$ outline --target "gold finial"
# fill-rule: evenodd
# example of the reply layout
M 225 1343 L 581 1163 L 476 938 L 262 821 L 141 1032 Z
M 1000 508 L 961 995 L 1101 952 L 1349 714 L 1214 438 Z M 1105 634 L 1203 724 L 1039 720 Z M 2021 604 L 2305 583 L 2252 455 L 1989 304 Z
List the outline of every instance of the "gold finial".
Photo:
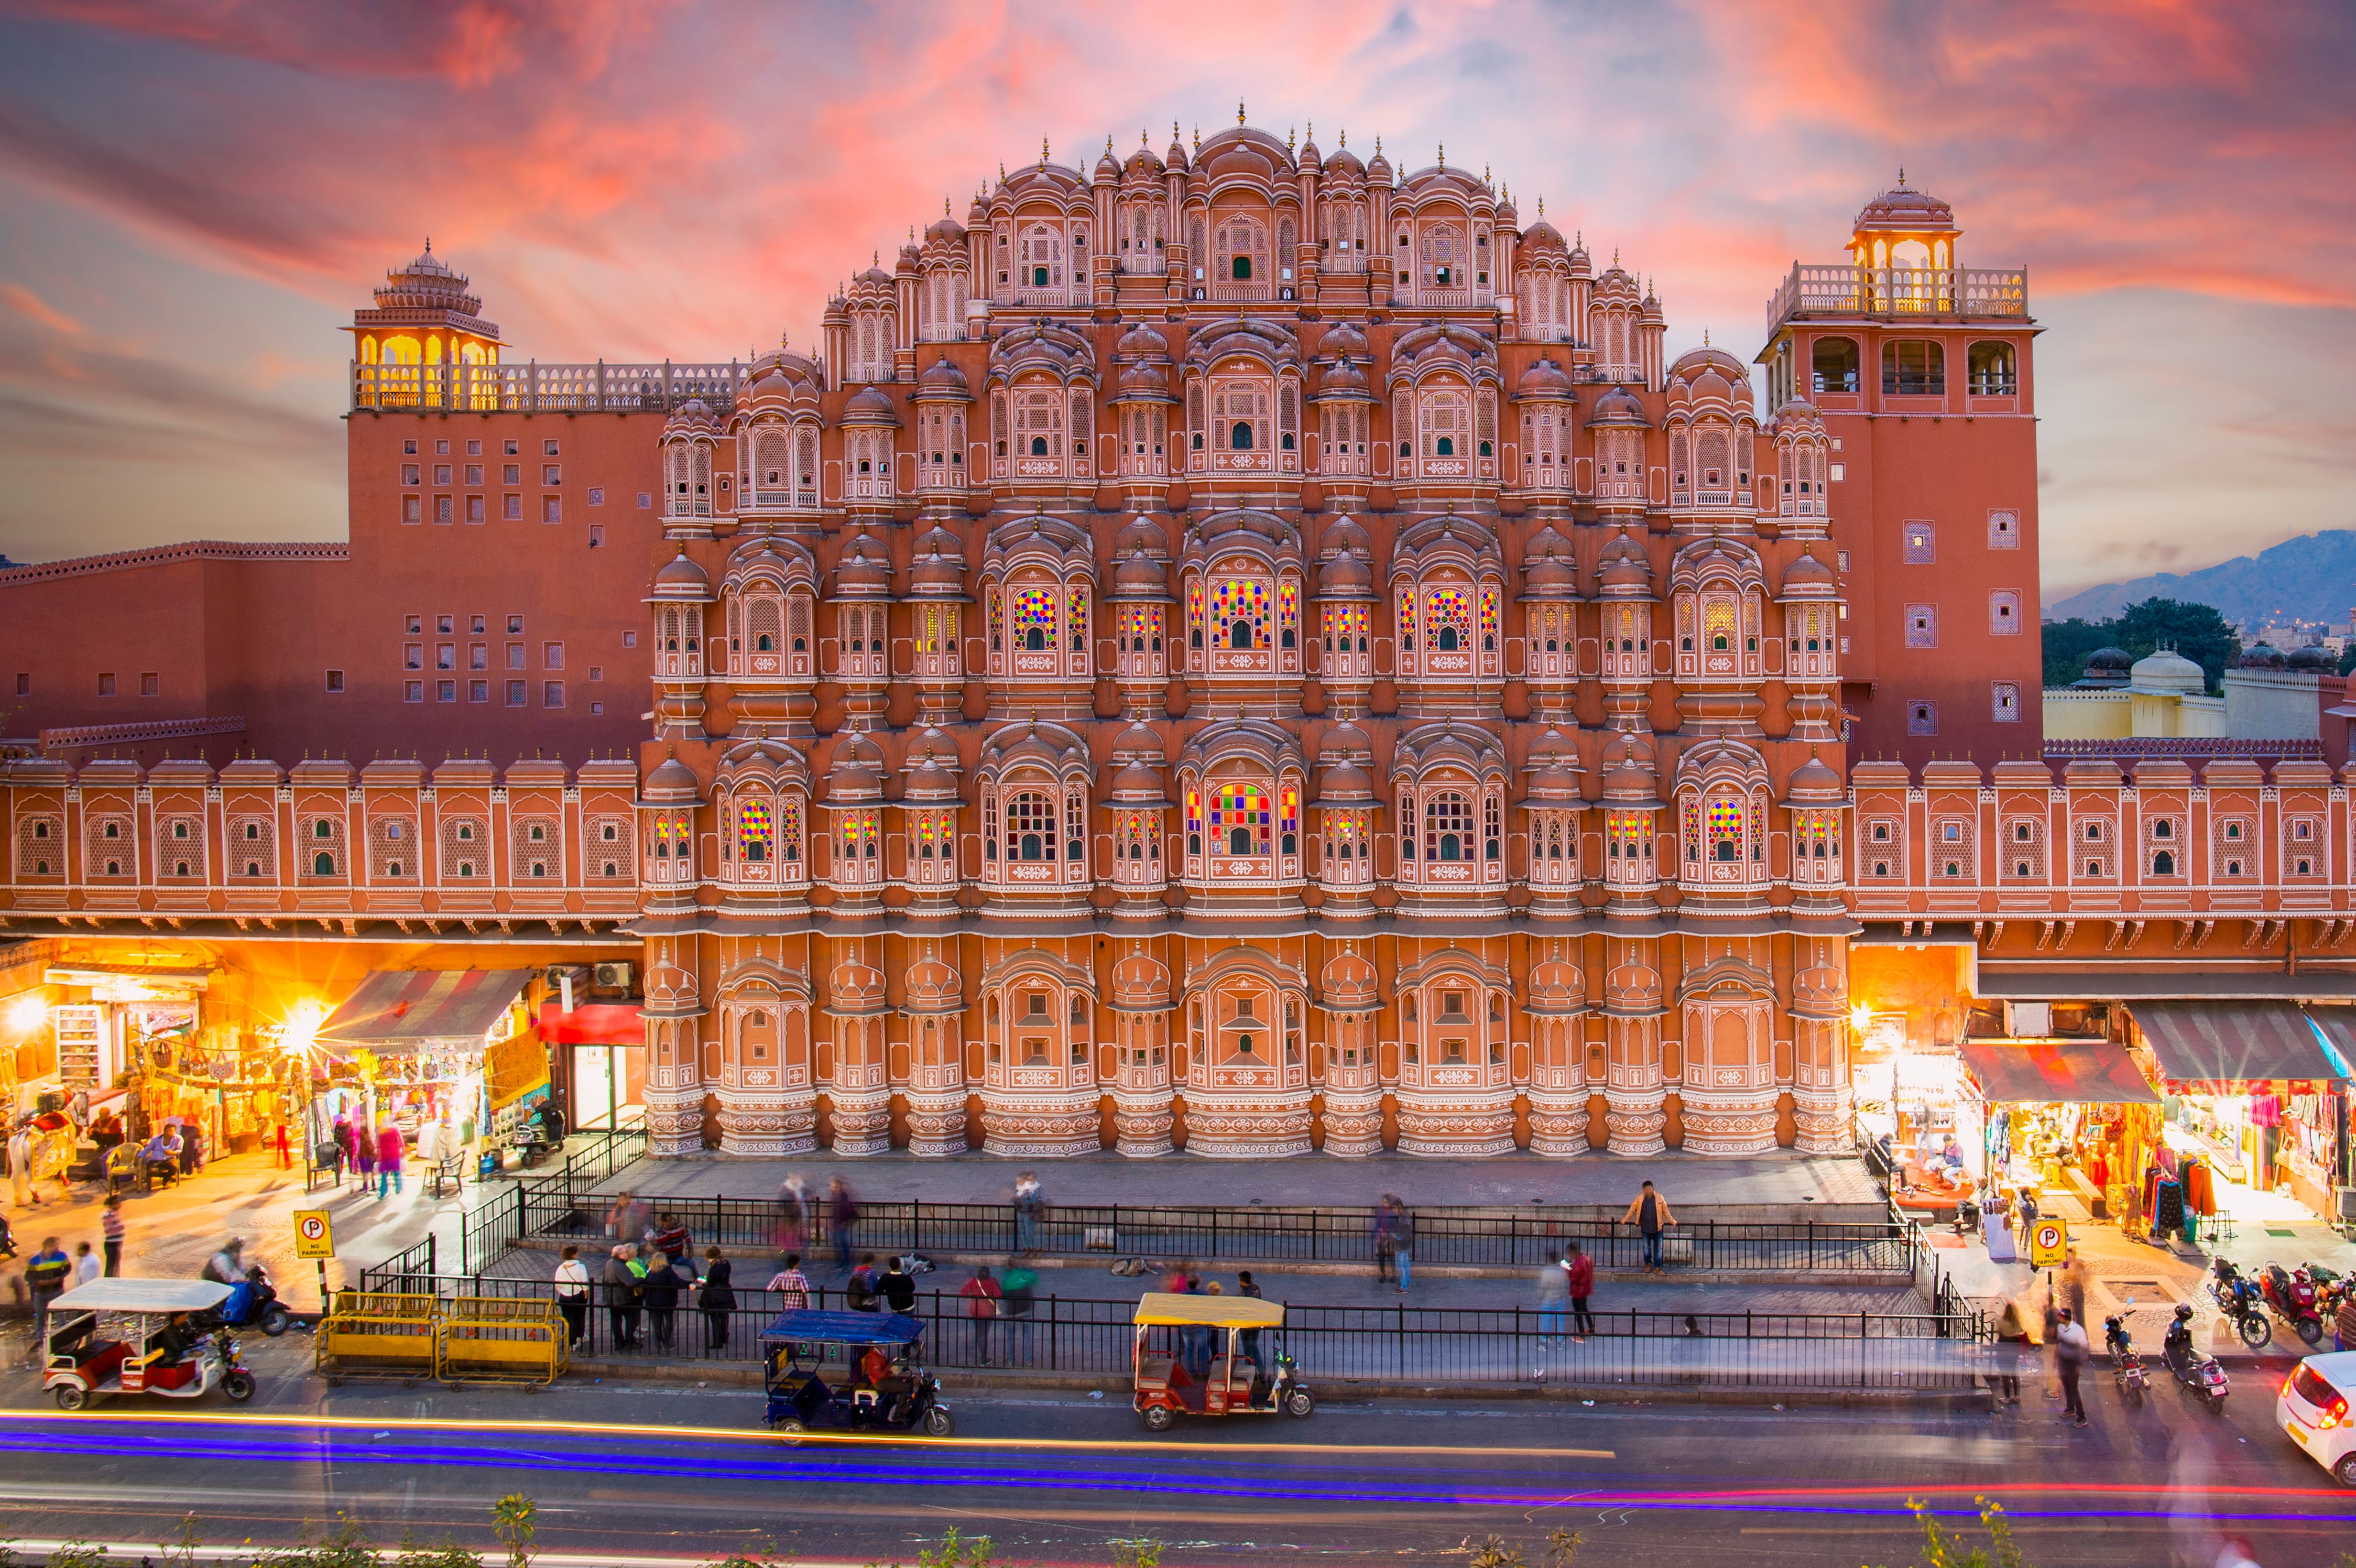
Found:
M 1313 121 L 1306 122 L 1306 138 L 1308 142 L 1313 143 Z
M 1242 126 L 1246 122 L 1246 114 L 1244 102 L 1239 97 L 1237 120 L 1237 124 Z
M 880 249 L 871 251 L 871 266 L 880 266 Z
M 1180 123 L 1173 118 L 1173 144 L 1177 144 L 1182 142 Z
M 1442 170 L 1446 169 L 1444 143 L 1438 145 L 1438 167 Z
M 1542 219 L 1545 212 L 1545 199 L 1542 193 L 1537 199 L 1537 213 Z
M 999 180 L 1001 187 L 1004 183 L 1006 176 L 1005 165 L 1001 160 L 999 170 Z
M 1376 139 L 1376 154 L 1377 157 L 1382 156 L 1382 139 L 1379 133 Z
M 1288 152 L 1291 153 L 1295 148 L 1294 131 L 1289 126 L 1287 143 Z
M 1043 135 L 1039 167 L 1044 171 L 1046 166 L 1048 159 L 1049 148 L 1048 139 Z
M 1705 348 L 1710 347 L 1710 340 L 1709 330 L 1706 325 L 1705 330 Z
M 945 218 L 950 216 L 951 212 L 950 197 L 945 192 L 943 208 Z
M 1492 177 L 1491 165 L 1484 163 L 1483 171 L 1483 182 L 1488 183 Z
M 1341 128 L 1339 144 L 1340 147 L 1346 148 L 1346 126 Z
M 1105 151 L 1108 157 L 1111 155 L 1113 147 L 1111 133 L 1108 133 L 1106 140 Z
M 1199 154 L 1201 142 L 1199 124 L 1193 131 L 1193 144 L 1194 152 Z
M 1146 128 L 1141 127 L 1141 148 L 1150 147 L 1148 133 Z
M 1900 188 L 1906 188 L 1906 177 L 1902 164 L 1899 168 L 1898 175 L 1898 185 Z M 428 248 L 430 251 L 430 241 Z

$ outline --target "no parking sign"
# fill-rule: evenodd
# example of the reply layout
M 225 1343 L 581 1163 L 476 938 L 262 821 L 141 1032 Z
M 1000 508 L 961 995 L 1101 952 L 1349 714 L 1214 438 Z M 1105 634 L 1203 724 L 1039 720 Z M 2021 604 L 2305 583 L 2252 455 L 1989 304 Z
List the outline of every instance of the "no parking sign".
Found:
M 305 1211 L 294 1213 L 295 1257 L 305 1260 L 321 1260 L 335 1257 L 335 1251 L 330 1215 L 326 1211 Z
M 2059 1266 L 2066 1263 L 2068 1247 L 2066 1222 L 2059 1218 L 2040 1216 L 2030 1228 L 2029 1238 L 2029 1260 L 2032 1267 L 2040 1269 Z

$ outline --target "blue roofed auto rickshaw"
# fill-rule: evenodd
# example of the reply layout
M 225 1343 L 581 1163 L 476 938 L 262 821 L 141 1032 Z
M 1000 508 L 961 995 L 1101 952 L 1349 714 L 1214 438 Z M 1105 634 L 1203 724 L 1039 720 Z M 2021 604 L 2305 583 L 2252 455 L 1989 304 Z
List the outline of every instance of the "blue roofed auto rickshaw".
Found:
M 767 1425 L 787 1437 L 826 1430 L 918 1431 L 932 1437 L 948 1437 L 954 1430 L 954 1416 L 941 1398 L 938 1381 L 923 1368 L 922 1321 L 893 1313 L 798 1310 L 784 1312 L 763 1332 L 762 1346 Z

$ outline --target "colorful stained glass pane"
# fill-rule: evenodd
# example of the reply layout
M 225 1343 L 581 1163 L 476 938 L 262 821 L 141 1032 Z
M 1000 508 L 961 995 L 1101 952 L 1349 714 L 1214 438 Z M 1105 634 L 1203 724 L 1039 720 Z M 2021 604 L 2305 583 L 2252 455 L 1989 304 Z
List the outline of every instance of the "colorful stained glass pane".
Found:
M 799 806 L 797 800 L 789 798 L 781 803 L 782 842 L 785 857 L 789 859 L 797 859 L 800 837 Z
M 1087 633 L 1088 596 L 1086 588 L 1075 588 L 1070 591 L 1068 603 L 1069 617 L 1068 625 L 1072 646 L 1076 651 L 1083 647 Z
M 1015 596 L 1012 603 L 1013 627 L 1019 636 L 1033 627 L 1041 628 L 1052 636 L 1055 631 L 1056 597 L 1053 588 L 1023 590 Z
M 1472 624 L 1471 597 L 1465 589 L 1451 586 L 1434 589 L 1429 593 L 1429 628 L 1435 636 L 1441 627 L 1453 625 L 1461 634 L 1469 633 Z
M 765 803 L 758 800 L 749 800 L 741 804 L 738 809 L 738 835 L 740 843 L 747 846 L 755 844 L 767 845 L 776 842 L 774 827 Z
M 1711 801 L 1709 808 L 1710 834 L 1712 837 L 1730 837 L 1739 833 L 1742 820 L 1742 809 L 1739 802 L 1721 799 Z
M 1299 807 L 1299 793 L 1296 786 L 1287 784 L 1282 791 L 1282 807 L 1281 825 L 1287 832 L 1296 830 Z
M 1300 591 L 1297 583 L 1288 580 L 1280 584 L 1279 590 L 1279 605 L 1280 624 L 1288 628 L 1297 626 L 1299 619 L 1299 605 Z
M 1485 636 L 1493 636 L 1498 631 L 1499 614 L 1498 594 L 1495 587 L 1484 586 L 1481 592 L 1480 611 L 1482 631 Z
M 1190 785 L 1185 793 L 1185 811 L 1189 830 L 1198 829 L 1201 825 L 1201 802 L 1199 790 Z

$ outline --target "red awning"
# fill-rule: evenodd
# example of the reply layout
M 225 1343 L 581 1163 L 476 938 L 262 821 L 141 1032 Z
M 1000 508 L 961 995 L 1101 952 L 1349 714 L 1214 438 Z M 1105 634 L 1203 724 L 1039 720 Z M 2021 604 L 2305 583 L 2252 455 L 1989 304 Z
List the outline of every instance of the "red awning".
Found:
M 567 1014 L 559 1000 L 544 999 L 538 1022 L 541 1040 L 548 1044 L 587 1044 L 643 1045 L 646 1038 L 640 1019 L 640 1004 L 582 1002 Z
M 503 1011 L 517 1000 L 533 976 L 532 969 L 492 971 L 380 971 L 371 973 L 316 1032 L 319 1043 L 331 1049 L 362 1047 L 380 1054 L 412 1052 L 429 1040 L 481 1045 Z
M 2098 1040 L 2008 1041 L 1982 1040 L 1966 1041 L 1960 1049 L 1964 1061 L 1981 1088 L 1982 1097 L 1990 1104 L 2054 1102 L 2085 1104 L 2158 1104 L 2159 1097 L 2121 1045 Z

